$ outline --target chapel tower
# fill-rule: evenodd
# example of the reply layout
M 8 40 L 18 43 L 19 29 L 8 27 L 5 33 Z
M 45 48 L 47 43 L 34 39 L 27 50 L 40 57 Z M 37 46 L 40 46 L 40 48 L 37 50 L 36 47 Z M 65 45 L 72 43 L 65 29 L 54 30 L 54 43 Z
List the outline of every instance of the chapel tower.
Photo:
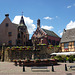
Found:
M 29 35 L 27 27 L 24 20 L 23 16 L 22 14 L 20 21 L 18 29 L 18 43 L 16 44 L 21 45 L 26 45 L 26 43 L 29 39 Z

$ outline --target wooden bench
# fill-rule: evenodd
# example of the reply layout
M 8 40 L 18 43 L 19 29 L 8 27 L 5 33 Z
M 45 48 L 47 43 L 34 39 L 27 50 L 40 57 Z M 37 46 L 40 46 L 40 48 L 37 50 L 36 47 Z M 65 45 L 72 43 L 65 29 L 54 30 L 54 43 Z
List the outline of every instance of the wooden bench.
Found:
M 31 67 L 31 71 L 37 72 L 38 71 L 45 72 L 49 72 L 51 70 L 48 70 L 46 66 L 42 67 L 34 66 L 35 67 Z

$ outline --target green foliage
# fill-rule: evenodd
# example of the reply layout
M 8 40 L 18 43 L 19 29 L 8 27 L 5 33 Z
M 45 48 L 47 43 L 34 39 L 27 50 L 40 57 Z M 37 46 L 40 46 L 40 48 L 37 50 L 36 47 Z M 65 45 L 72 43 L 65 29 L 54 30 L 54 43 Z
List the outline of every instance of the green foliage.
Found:
M 40 62 L 42 60 L 38 59 L 35 59 L 36 62 Z
M 29 60 L 31 59 L 27 59 L 27 62 L 31 61 Z
M 75 58 L 72 59 L 75 61 Z
M 65 58 L 66 60 L 66 56 L 64 55 L 60 56 L 54 56 L 54 59 L 56 59 L 60 62 L 64 61 Z
M 66 61 L 70 60 L 69 59 L 69 57 L 66 57 Z
M 10 49 L 10 47 L 6 47 L 9 49 Z
M 62 59 L 66 58 L 66 55 L 62 55 L 62 57 L 61 55 Z
M 19 46 L 16 46 L 16 48 L 19 48 Z
M 70 55 L 69 59 L 73 59 L 75 57 L 72 55 Z
M 39 45 L 47 45 L 45 44 L 36 44 Z

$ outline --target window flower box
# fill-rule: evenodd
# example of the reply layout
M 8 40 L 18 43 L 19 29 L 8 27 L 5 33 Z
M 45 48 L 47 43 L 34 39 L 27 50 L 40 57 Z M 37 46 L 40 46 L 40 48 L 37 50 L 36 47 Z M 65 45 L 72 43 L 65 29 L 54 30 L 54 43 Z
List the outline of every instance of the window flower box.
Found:
M 65 48 L 66 52 L 68 49 L 69 48 Z

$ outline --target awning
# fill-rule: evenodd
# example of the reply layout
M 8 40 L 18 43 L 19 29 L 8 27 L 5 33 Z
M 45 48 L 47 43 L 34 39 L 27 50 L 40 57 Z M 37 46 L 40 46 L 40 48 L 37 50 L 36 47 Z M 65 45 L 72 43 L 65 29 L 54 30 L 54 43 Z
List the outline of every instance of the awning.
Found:
M 52 53 L 49 55 L 58 55 L 56 56 L 61 55 L 75 55 L 75 52 L 61 52 L 57 53 Z

